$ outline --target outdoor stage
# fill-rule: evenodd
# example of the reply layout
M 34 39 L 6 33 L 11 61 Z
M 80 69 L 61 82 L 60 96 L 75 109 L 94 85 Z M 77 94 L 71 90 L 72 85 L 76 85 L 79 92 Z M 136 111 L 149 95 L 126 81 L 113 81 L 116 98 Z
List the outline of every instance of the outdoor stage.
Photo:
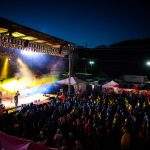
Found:
M 32 103 L 37 104 L 41 104 L 49 102 L 49 98 L 51 97 L 55 97 L 57 96 L 53 94 L 49 94 L 45 96 L 44 95 L 39 93 L 40 94 L 36 94 L 28 96 L 22 96 L 20 95 L 18 99 L 19 99 L 18 102 L 18 107 L 22 105 L 23 104 L 28 104 Z M 10 98 L 6 97 L 3 97 L 3 99 L 2 103 L 5 107 L 5 109 L 8 109 L 15 108 L 15 106 L 14 99 L 9 97 Z

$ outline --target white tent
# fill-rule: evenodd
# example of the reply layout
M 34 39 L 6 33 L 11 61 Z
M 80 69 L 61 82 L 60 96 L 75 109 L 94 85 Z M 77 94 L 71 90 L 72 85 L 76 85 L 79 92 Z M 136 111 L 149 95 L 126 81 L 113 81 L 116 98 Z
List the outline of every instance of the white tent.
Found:
M 83 91 L 87 90 L 86 89 L 86 87 L 87 83 L 85 81 L 81 80 L 76 77 L 71 77 L 70 80 L 70 85 L 73 85 L 75 89 L 75 91 L 79 90 L 80 89 Z M 56 82 L 63 85 L 69 85 L 69 78 L 64 79 Z
M 85 83 L 85 81 L 81 80 L 76 77 L 71 77 L 70 80 L 70 84 L 73 85 L 81 83 Z M 59 81 L 57 81 L 57 83 L 65 85 L 69 85 L 69 78 L 64 79 Z
M 59 81 L 57 81 L 57 83 L 65 85 L 69 85 L 69 78 L 64 79 Z M 73 85 L 77 84 L 78 80 L 76 79 L 78 78 L 72 77 L 70 79 L 70 84 Z
M 109 82 L 103 85 L 102 84 L 102 88 L 112 88 L 119 87 L 119 84 L 116 82 L 112 80 L 112 81 Z

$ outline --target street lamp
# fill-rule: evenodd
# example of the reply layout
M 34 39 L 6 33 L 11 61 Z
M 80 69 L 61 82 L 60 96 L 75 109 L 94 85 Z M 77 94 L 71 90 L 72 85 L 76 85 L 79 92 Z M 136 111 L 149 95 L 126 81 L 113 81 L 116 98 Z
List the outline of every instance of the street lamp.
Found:
M 150 61 L 147 61 L 146 64 L 148 66 L 150 66 Z
M 89 63 L 91 67 L 91 72 L 92 70 L 92 66 L 96 63 L 92 60 L 90 60 Z
M 95 64 L 95 62 L 93 61 L 89 61 L 89 63 L 91 66 Z
M 146 64 L 148 67 L 150 67 L 150 61 L 147 61 Z M 148 77 L 150 77 L 149 73 L 148 73 Z M 149 69 L 148 69 L 149 70 Z M 149 71 L 148 71 L 149 72 Z

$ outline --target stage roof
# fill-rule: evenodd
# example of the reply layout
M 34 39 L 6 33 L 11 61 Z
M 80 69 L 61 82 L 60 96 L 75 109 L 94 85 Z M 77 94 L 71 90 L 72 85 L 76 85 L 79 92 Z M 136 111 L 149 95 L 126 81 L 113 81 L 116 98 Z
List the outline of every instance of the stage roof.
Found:
M 66 46 L 67 48 L 68 44 L 70 47 L 74 47 L 75 45 L 75 44 L 70 42 L 63 39 L 58 38 L 41 32 L 35 30 L 13 22 L 3 18 L 0 18 L 0 35 L 4 37 L 17 39 L 21 39 L 24 46 L 25 42 L 26 43 L 28 44 L 29 42 L 35 45 L 34 46 L 34 47 L 38 47 L 37 50 L 41 45 L 45 47 L 47 47 L 47 50 L 55 49 L 55 50 L 57 49 L 59 51 L 58 49 L 62 48 L 62 46 Z M 0 42 L 2 43 L 2 38 Z M 43 51 L 46 53 L 47 53 L 47 51 Z M 66 45 L 67 42 L 67 47 Z M 8 40 L 9 42 L 9 39 Z M 6 40 L 5 41 L 6 43 Z M 40 50 L 39 51 L 40 53 Z M 48 48 L 49 47 L 49 49 Z

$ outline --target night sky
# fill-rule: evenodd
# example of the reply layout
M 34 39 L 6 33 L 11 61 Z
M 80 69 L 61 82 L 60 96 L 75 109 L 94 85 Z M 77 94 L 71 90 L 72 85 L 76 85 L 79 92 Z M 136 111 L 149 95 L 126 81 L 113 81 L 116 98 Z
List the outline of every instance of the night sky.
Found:
M 0 5 L 1 5 L 0 12 L 0 17 L 2 17 L 26 26 L 37 30 L 69 41 L 74 43 L 79 46 L 86 46 L 86 42 L 88 47 L 94 47 L 102 45 L 110 45 L 124 40 L 144 38 L 150 37 L 150 5 L 144 0 L 1 0 Z

